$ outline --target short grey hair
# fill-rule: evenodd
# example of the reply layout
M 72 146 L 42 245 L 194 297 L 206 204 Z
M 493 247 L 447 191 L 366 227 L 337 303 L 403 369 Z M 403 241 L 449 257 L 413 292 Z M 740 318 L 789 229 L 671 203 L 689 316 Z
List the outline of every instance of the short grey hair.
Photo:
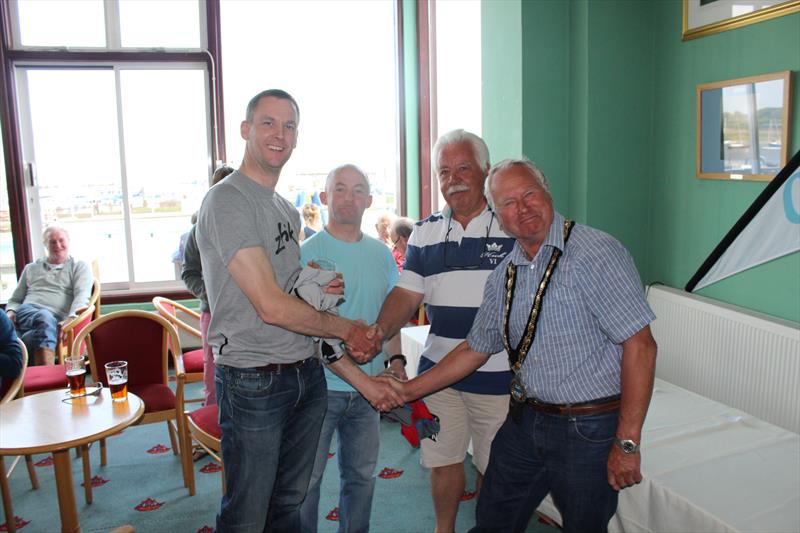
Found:
M 466 142 L 472 147 L 472 151 L 475 159 L 482 172 L 486 171 L 490 164 L 489 151 L 485 141 L 480 137 L 470 132 L 461 129 L 457 129 L 446 133 L 439 137 L 432 150 L 431 159 L 432 165 L 435 171 L 439 156 L 443 149 L 449 146 Z
M 413 230 L 413 222 L 410 218 L 404 217 L 399 217 L 392 223 L 391 230 L 399 237 L 409 238 Z
M 523 167 L 531 176 L 535 178 L 537 182 L 545 191 L 548 195 L 550 194 L 549 183 L 543 172 L 532 162 L 524 157 L 519 159 L 505 159 L 493 165 L 489 171 L 485 186 L 484 194 L 491 208 L 495 210 L 495 203 L 491 193 L 491 184 L 495 175 L 500 172 L 507 170 L 513 167 Z
M 336 167 L 330 171 L 326 178 L 325 185 L 325 190 L 327 191 L 329 187 L 334 176 L 340 171 L 349 169 L 354 171 L 362 176 L 368 188 L 368 191 L 371 195 L 371 186 L 370 181 L 365 171 L 364 172 L 361 168 L 354 164 L 346 163 L 348 164 L 343 164 Z
M 60 231 L 64 233 L 68 240 L 70 239 L 69 233 L 66 228 L 58 225 L 49 225 L 44 231 L 42 235 L 43 243 L 46 246 L 51 235 L 55 231 Z

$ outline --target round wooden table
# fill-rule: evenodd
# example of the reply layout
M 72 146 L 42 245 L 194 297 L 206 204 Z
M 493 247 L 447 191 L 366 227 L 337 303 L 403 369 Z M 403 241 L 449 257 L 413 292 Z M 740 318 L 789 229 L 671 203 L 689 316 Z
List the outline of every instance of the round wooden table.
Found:
M 112 402 L 109 389 L 103 389 L 99 395 L 70 399 L 66 390 L 56 390 L 24 397 L 0 406 L 0 455 L 11 456 L 41 453 L 52 453 L 54 459 L 55 475 L 62 532 L 81 532 L 78 519 L 69 450 L 114 434 L 137 421 L 144 411 L 144 404 L 140 398 L 129 392 L 127 402 Z

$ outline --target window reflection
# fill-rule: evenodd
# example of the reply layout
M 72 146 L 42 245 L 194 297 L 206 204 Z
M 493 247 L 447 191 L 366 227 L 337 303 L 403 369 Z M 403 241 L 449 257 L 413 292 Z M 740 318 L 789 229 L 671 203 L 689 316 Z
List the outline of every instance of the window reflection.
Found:
M 226 148 L 230 164 L 237 168 L 244 150 L 244 142 L 238 134 L 248 100 L 263 89 L 274 88 L 286 89 L 298 102 L 301 114 L 297 148 L 283 171 L 277 190 L 299 208 L 313 200 L 323 188 L 325 178 L 331 169 L 343 163 L 358 164 L 368 175 L 372 185 L 373 203 L 364 216 L 363 231 L 374 236 L 376 219 L 384 211 L 396 212 L 398 183 L 394 1 L 280 1 L 260 2 L 227 0 L 220 3 L 224 84 Z M 256 43 L 253 36 L 266 36 Z
M 6 302 L 11 295 L 16 285 L 17 281 L 15 266 L 15 259 L 13 245 L 13 239 L 11 231 L 11 220 L 9 206 L 9 201 L 5 168 L 5 164 L 0 167 L 0 301 Z M 0 142 L 0 156 L 4 157 L 4 147 Z

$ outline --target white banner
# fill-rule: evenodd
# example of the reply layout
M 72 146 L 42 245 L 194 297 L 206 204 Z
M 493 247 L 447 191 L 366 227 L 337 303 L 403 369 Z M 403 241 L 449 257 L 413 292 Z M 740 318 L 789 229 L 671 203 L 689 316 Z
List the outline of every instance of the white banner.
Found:
M 715 282 L 753 267 L 791 253 L 800 250 L 800 169 L 795 169 L 792 175 L 776 190 L 765 204 L 732 242 L 708 271 L 691 290 L 698 290 Z

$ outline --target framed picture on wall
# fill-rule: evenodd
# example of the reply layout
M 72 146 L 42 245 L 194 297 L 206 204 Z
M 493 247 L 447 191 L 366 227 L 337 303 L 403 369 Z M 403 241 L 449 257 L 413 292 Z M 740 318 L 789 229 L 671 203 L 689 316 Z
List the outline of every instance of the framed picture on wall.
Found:
M 683 0 L 683 24 L 682 39 L 685 41 L 720 32 L 741 27 L 758 22 L 800 11 L 800 0 Z
M 703 179 L 752 180 L 769 181 L 787 164 L 791 109 L 792 71 L 781 71 L 775 73 L 704 84 L 697 86 L 697 115 L 696 176 Z

